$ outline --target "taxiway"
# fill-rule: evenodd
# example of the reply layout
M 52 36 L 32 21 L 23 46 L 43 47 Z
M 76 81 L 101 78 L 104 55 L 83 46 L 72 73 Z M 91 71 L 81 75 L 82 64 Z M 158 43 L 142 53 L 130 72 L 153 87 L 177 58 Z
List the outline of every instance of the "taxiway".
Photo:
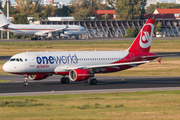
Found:
M 121 92 L 145 91 L 149 91 L 170 90 L 180 90 L 180 77 L 110 77 L 104 76 L 106 77 L 97 76 L 98 81 L 97 85 L 90 85 L 89 86 L 87 82 L 70 82 L 70 84 L 61 84 L 60 81 L 61 76 L 53 76 L 41 81 L 35 81 L 29 80 L 29 86 L 23 86 L 22 84 L 23 80 L 23 76 L 19 75 L 0 75 L 0 80 L 10 80 L 13 82 L 7 83 L 0 83 L 0 96 L 19 96 L 36 95 L 63 94 L 67 94 L 98 93 Z

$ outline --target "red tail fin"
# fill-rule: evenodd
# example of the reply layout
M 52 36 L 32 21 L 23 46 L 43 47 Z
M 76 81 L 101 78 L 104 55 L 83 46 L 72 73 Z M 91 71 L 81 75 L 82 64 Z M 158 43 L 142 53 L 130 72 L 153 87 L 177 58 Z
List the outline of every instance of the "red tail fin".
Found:
M 130 54 L 131 53 L 138 52 L 149 52 L 150 50 L 151 42 L 154 28 L 155 20 L 156 19 L 148 19 L 144 26 L 143 27 L 138 35 L 129 49 Z

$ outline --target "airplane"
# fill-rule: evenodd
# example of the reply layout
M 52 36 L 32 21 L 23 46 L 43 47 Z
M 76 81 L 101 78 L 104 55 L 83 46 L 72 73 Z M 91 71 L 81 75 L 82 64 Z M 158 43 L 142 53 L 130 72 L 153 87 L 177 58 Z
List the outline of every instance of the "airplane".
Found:
M 17 54 L 11 57 L 9 61 L 6 62 L 3 66 L 3 70 L 9 73 L 23 75 L 25 79 L 23 83 L 24 86 L 28 86 L 28 79 L 35 80 L 42 80 L 54 74 L 58 75 L 62 75 L 60 82 L 63 84 L 67 84 L 71 81 L 88 81 L 88 85 L 96 85 L 98 80 L 94 78 L 94 75 L 98 73 L 108 73 L 120 71 L 134 67 L 136 67 L 139 65 L 154 61 L 154 59 L 161 57 L 163 55 L 157 55 L 159 54 L 149 52 L 151 46 L 152 36 L 155 23 L 155 19 L 148 19 L 132 44 L 127 50 L 123 51 L 85 51 L 51 52 L 26 52 Z M 157 60 L 160 64 L 161 59 Z
M 11 32 L 15 35 L 29 35 L 38 36 L 31 39 L 34 40 L 40 40 L 42 36 L 43 37 L 47 37 L 45 38 L 49 40 L 53 37 L 51 36 L 58 36 L 62 37 L 75 36 L 76 39 L 78 39 L 78 36 L 82 34 L 85 34 L 87 31 L 84 27 L 76 25 L 39 25 L 21 24 L 14 24 L 9 21 L 4 14 L 0 8 L 0 30 L 3 30 Z

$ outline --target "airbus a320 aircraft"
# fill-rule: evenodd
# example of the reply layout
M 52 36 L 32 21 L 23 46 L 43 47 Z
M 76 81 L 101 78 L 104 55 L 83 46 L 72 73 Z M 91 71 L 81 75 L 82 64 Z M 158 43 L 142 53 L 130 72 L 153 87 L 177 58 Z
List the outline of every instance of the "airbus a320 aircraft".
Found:
M 3 30 L 11 32 L 15 35 L 30 35 L 37 36 L 39 40 L 43 36 L 50 40 L 52 36 L 60 36 L 62 37 L 75 36 L 77 40 L 78 38 L 78 36 L 82 34 L 85 34 L 87 31 L 84 27 L 76 25 L 38 25 L 20 24 L 13 24 L 9 21 L 1 10 L 0 11 L 0 29 Z
M 86 51 L 80 52 L 76 51 L 66 52 L 26 52 L 14 55 L 3 66 L 4 71 L 14 74 L 19 74 L 24 75 L 25 79 L 23 83 L 24 87 L 28 85 L 28 79 L 35 80 L 42 80 L 54 74 L 60 75 L 64 76 L 60 80 L 62 84 L 67 84 L 71 81 L 84 81 L 88 80 L 89 85 L 93 85 L 97 84 L 97 80 L 93 77 L 95 73 L 106 73 L 115 72 L 131 68 L 146 63 L 153 61 L 157 58 L 162 56 L 153 53 L 149 53 L 150 49 L 152 37 L 155 21 L 154 19 L 149 19 L 145 24 L 131 46 L 127 50 L 123 51 Z M 70 77 L 64 77 L 68 75 Z

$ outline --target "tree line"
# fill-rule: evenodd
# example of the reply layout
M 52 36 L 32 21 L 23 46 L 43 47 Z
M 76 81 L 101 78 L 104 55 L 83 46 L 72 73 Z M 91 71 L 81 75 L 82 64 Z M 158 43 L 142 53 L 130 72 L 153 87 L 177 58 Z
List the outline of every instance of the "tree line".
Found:
M 95 20 L 110 20 L 108 13 L 100 17 L 97 15 L 96 10 L 115 10 L 116 18 L 118 20 L 137 20 L 142 19 L 142 14 L 149 13 L 147 14 L 152 14 L 156 8 L 180 8 L 180 4 L 168 3 L 157 3 L 156 5 L 152 4 L 148 7 L 145 9 L 146 4 L 146 0 L 106 0 L 106 1 L 102 0 L 71 0 L 70 4 L 72 5 L 68 6 L 65 6 L 61 8 L 57 8 L 51 4 L 47 6 L 41 5 L 41 0 L 16 0 L 16 3 L 19 5 L 15 8 L 14 8 L 10 6 L 10 16 L 15 18 L 14 19 L 13 23 L 20 24 L 18 23 L 25 24 L 23 23 L 28 23 L 27 19 L 28 15 L 34 18 L 33 20 L 47 20 L 48 15 L 49 16 L 73 16 L 75 20 L 89 20 L 91 16 L 92 17 L 95 17 Z M 7 12 L 7 4 L 2 11 L 6 14 Z M 103 1 L 106 3 L 104 5 Z
M 104 15 L 100 17 L 97 15 L 96 10 L 115 10 L 116 12 L 117 18 L 118 20 L 133 19 L 140 19 L 140 15 L 144 13 L 145 10 L 144 7 L 146 4 L 146 0 L 105 0 L 107 1 L 102 0 L 71 0 L 70 4 L 72 5 L 68 6 L 65 6 L 61 8 L 57 8 L 51 4 L 47 6 L 41 5 L 41 0 L 16 0 L 16 3 L 19 5 L 15 8 L 14 9 L 11 5 L 10 8 L 10 16 L 14 18 L 14 19 L 13 23 L 20 24 L 18 23 L 24 24 L 28 23 L 27 19 L 28 15 L 34 18 L 33 20 L 47 20 L 48 15 L 49 16 L 73 16 L 75 20 L 89 20 L 91 16 L 92 17 L 95 17 L 95 20 L 110 20 L 109 15 Z M 7 12 L 7 3 L 3 9 L 3 11 L 6 15 Z M 103 4 L 103 1 L 106 3 L 107 4 Z

